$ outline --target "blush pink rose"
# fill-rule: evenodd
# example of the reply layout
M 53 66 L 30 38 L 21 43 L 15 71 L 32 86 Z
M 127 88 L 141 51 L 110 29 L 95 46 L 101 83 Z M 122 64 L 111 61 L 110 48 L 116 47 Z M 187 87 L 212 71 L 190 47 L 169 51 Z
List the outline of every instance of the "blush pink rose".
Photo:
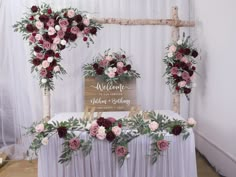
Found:
M 182 78 L 186 81 L 190 80 L 190 76 L 188 72 L 184 71 L 182 74 Z
M 59 65 L 55 66 L 53 70 L 55 71 L 53 72 L 59 72 L 60 71 L 60 67 L 58 66 Z
M 120 157 L 123 157 L 127 155 L 128 151 L 128 149 L 126 147 L 122 146 L 117 146 L 115 150 L 116 155 Z
M 47 73 L 47 70 L 43 68 L 40 70 L 40 74 L 42 77 L 46 77 Z
M 73 26 L 71 29 L 71 33 L 76 34 L 79 32 L 79 28 L 77 26 Z
M 194 118 L 188 118 L 187 123 L 187 124 L 191 126 L 195 126 L 197 123 Z
M 63 30 L 59 30 L 57 33 L 57 36 L 61 39 L 64 37 L 65 33 Z
M 173 69 L 172 67 L 170 71 L 172 75 L 177 75 L 178 71 L 178 68 L 177 67 L 173 67 Z
M 38 133 L 40 133 L 44 131 L 44 124 L 39 124 L 35 127 L 35 131 Z
M 35 23 L 35 26 L 38 28 L 36 29 L 41 29 L 45 26 L 44 25 L 42 22 L 38 21 Z
M 188 59 L 185 57 L 183 57 L 179 60 L 187 64 L 188 63 Z
M 112 127 L 112 132 L 117 136 L 119 136 L 121 133 L 121 128 L 119 126 L 116 126 Z
M 98 132 L 99 126 L 97 125 L 91 125 L 90 132 L 91 137 L 92 136 L 96 136 L 96 135 Z
M 158 149 L 162 151 L 167 150 L 169 146 L 169 142 L 165 140 L 159 140 L 157 143 L 157 145 Z
M 178 84 L 178 85 L 180 88 L 185 87 L 186 83 L 186 81 L 180 81 Z
M 75 15 L 75 14 L 74 10 L 70 9 L 69 11 L 68 9 L 67 15 L 69 18 L 73 18 Z
M 48 51 L 51 47 L 51 43 L 47 41 L 44 41 L 43 44 L 43 48 L 47 49 Z
M 108 63 L 109 61 L 104 59 L 100 61 L 99 64 L 100 66 L 105 67 Z
M 43 58 L 44 60 L 44 54 L 42 53 L 38 53 L 37 52 L 36 57 L 42 60 Z
M 54 27 L 54 19 L 49 19 L 48 23 L 47 21 L 47 26 L 52 27 Z
M 104 58 L 108 61 L 111 61 L 112 59 L 112 57 L 111 56 L 107 56 Z
M 90 20 L 88 19 L 83 19 L 83 21 L 84 25 L 89 26 L 90 22 Z
M 73 138 L 69 140 L 69 145 L 70 149 L 75 150 L 77 150 L 80 146 L 80 140 L 77 138 Z
M 117 65 L 117 67 L 123 68 L 124 67 L 124 63 L 122 62 L 118 62 Z
M 42 63 L 42 67 L 44 68 L 48 68 L 50 64 L 47 60 L 44 60 Z
M 69 24 L 68 20 L 66 19 L 60 19 L 59 22 L 59 26 L 60 24 L 61 28 L 67 27 Z
M 52 50 L 55 51 L 58 49 L 57 44 L 52 44 L 51 47 Z
M 36 34 L 35 38 L 37 41 L 42 40 L 42 35 L 40 34 Z
M 98 128 L 98 130 L 96 136 L 98 139 L 102 140 L 106 138 L 106 132 L 105 127 L 101 126 Z
M 159 124 L 157 122 L 153 121 L 149 124 L 149 127 L 152 132 L 153 131 L 157 130 L 159 126 Z
M 36 41 L 34 36 L 32 35 L 30 35 L 29 40 L 31 43 L 35 43 Z
M 61 40 L 59 37 L 55 37 L 53 41 L 54 44 L 59 44 Z
M 177 49 L 176 46 L 173 45 L 169 47 L 169 52 L 173 52 L 173 54 L 176 50 Z
M 48 35 L 54 35 L 56 32 L 55 28 L 51 27 L 49 27 L 48 30 Z
M 108 75 L 109 78 L 114 78 L 115 76 L 115 72 L 109 72 Z

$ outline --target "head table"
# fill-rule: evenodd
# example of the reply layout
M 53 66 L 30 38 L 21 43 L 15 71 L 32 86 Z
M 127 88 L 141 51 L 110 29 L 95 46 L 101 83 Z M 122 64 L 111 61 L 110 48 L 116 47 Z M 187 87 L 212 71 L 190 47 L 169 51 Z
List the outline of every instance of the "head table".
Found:
M 72 161 L 67 165 L 58 163 L 59 157 L 62 151 L 62 146 L 63 140 L 57 136 L 53 136 L 50 140 L 47 146 L 44 146 L 40 149 L 38 159 L 38 176 L 41 177 L 197 177 L 194 134 L 191 128 L 189 137 L 184 141 L 182 136 L 175 136 L 168 134 L 164 138 L 170 142 L 170 147 L 160 156 L 155 164 L 151 165 L 151 157 L 147 155 L 150 154 L 150 150 L 151 138 L 147 135 L 143 135 L 136 138 L 130 142 L 128 147 L 129 149 L 130 157 L 125 160 L 122 167 L 119 166 L 117 158 L 111 149 L 111 144 L 107 141 L 96 140 L 94 141 L 91 153 L 84 157 L 80 151 L 72 157 Z M 72 117 L 76 117 L 77 118 L 82 117 L 83 113 L 63 113 L 55 115 L 50 121 L 62 121 L 67 120 Z M 119 118 L 127 116 L 129 112 L 105 112 L 101 115 L 104 117 L 112 117 Z M 184 120 L 179 115 L 171 111 L 162 110 L 157 112 L 168 116 Z M 88 139 L 88 133 L 83 132 L 81 136 Z

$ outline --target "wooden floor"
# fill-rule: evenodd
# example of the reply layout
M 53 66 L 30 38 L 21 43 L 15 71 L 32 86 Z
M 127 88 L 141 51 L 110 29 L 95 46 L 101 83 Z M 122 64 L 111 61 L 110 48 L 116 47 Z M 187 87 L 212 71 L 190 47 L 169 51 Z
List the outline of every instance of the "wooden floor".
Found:
M 19 161 L 9 162 L 2 167 L 0 169 L 0 177 L 37 177 L 37 162 L 36 160 L 31 162 L 27 161 Z M 198 152 L 197 155 L 197 161 L 198 173 L 198 177 L 220 177 L 208 163 Z

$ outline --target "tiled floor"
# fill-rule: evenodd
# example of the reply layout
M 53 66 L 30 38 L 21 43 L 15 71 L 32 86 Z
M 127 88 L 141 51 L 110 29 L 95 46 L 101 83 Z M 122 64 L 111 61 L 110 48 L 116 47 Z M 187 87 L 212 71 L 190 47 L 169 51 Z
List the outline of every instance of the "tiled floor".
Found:
M 36 160 L 31 162 L 27 161 L 21 161 L 9 162 L 1 168 L 0 169 L 0 177 L 37 177 L 37 162 Z M 198 177 L 220 177 L 207 162 L 198 152 L 197 155 L 197 159 L 198 173 Z

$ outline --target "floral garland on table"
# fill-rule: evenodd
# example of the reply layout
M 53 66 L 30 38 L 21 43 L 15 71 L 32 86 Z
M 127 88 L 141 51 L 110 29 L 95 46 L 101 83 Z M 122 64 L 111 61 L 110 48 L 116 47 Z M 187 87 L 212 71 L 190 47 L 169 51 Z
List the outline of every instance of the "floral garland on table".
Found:
M 29 10 L 31 12 L 26 13 L 24 17 L 18 22 L 14 25 L 15 31 L 19 31 L 23 36 L 23 40 L 28 40 L 31 47 L 31 59 L 29 60 L 32 65 L 31 71 L 37 73 L 40 80 L 39 82 L 41 87 L 52 89 L 54 88 L 53 81 L 53 77 L 59 77 L 59 74 L 66 74 L 65 70 L 60 63 L 62 59 L 61 56 L 61 51 L 75 42 L 77 38 L 83 38 L 83 41 L 87 43 L 88 47 L 90 42 L 93 43 L 93 39 L 92 37 L 96 35 L 97 31 L 101 29 L 102 26 L 93 20 L 88 18 L 87 14 L 84 13 L 75 8 L 65 8 L 59 11 L 54 11 L 48 4 L 44 4 L 40 6 L 32 6 Z
M 84 75 L 86 77 L 94 77 L 99 78 L 104 81 L 107 82 L 121 82 L 134 79 L 135 78 L 140 78 L 140 74 L 136 72 L 136 71 L 132 69 L 131 62 L 124 51 L 122 50 L 119 52 L 111 52 L 110 49 L 109 49 L 104 52 L 104 55 L 100 55 L 96 57 L 92 63 L 85 64 L 83 67 Z
M 95 139 L 100 140 L 106 140 L 112 143 L 112 152 L 117 155 L 120 167 L 129 156 L 128 143 L 138 136 L 148 134 L 152 138 L 151 151 L 151 161 L 153 165 L 156 162 L 158 158 L 164 151 L 168 149 L 170 142 L 166 141 L 164 138 L 167 133 L 177 136 L 183 134 L 184 141 L 189 135 L 188 129 L 194 126 L 197 122 L 192 118 L 190 118 L 186 121 L 167 118 L 169 117 L 153 112 L 148 112 L 148 119 L 145 119 L 145 116 L 141 114 L 136 115 L 130 118 L 117 119 L 111 118 L 106 118 L 101 117 L 93 121 L 72 118 L 67 121 L 59 122 L 52 122 L 50 123 L 46 122 L 34 123 L 31 127 L 27 128 L 27 134 L 35 136 L 31 144 L 30 149 L 36 152 L 40 149 L 42 145 L 47 145 L 49 140 L 53 135 L 58 134 L 59 138 L 64 138 L 63 150 L 59 160 L 60 163 L 69 163 L 73 154 L 80 150 L 82 151 L 85 156 L 89 154 L 92 149 L 92 143 Z M 83 132 L 87 132 L 89 135 L 88 141 L 83 139 L 78 135 L 78 131 Z
M 164 75 L 166 75 L 167 81 L 166 83 L 170 86 L 172 90 L 182 94 L 182 93 L 186 95 L 189 100 L 188 95 L 191 91 L 194 86 L 193 80 L 194 76 L 194 74 L 196 71 L 196 58 L 198 54 L 197 50 L 193 47 L 193 44 L 189 42 L 190 37 L 185 38 L 183 35 L 183 39 L 180 39 L 176 42 L 171 43 L 167 48 L 168 51 L 163 61 L 166 65 L 166 71 Z

